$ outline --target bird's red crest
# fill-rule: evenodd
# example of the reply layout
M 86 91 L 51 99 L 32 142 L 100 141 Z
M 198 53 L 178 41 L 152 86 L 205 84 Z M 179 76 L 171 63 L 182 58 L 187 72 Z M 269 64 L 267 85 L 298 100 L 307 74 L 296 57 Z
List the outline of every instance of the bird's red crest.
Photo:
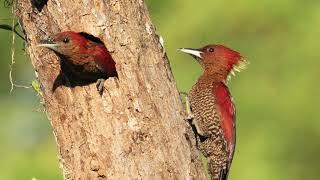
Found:
M 53 36 L 54 40 L 60 40 L 61 38 L 62 42 L 64 38 L 68 38 L 68 40 L 71 40 L 75 43 L 73 44 L 81 45 L 85 45 L 87 43 L 87 39 L 86 39 L 79 33 L 71 31 L 66 31 L 58 33 Z
M 221 65 L 230 70 L 234 67 L 233 66 L 239 63 L 240 60 L 241 62 L 242 56 L 238 52 L 226 47 L 222 45 L 209 45 L 207 46 L 206 46 L 201 49 L 202 53 L 201 55 L 204 62 L 205 63 L 212 64 L 212 63 L 216 65 Z
M 221 71 L 219 72 L 225 75 L 223 75 L 226 80 L 229 80 L 231 77 L 231 75 L 235 75 L 235 71 L 239 72 L 243 69 L 245 69 L 245 68 L 248 63 L 241 55 L 240 53 L 236 51 L 222 45 L 209 45 L 200 49 L 201 53 L 201 59 L 203 67 L 209 71 Z

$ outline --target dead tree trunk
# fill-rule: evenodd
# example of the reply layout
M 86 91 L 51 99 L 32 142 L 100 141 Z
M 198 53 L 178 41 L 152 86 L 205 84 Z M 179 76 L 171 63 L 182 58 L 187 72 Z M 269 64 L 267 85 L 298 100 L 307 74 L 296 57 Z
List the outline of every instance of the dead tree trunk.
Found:
M 25 33 L 27 48 L 41 86 L 46 110 L 54 131 L 58 148 L 60 162 L 65 179 L 184 179 L 191 177 L 198 179 L 204 179 L 204 172 L 196 150 L 192 144 L 195 140 L 184 120 L 184 111 L 166 56 L 152 25 L 147 9 L 143 0 L 25 0 L 18 0 L 15 5 L 15 13 Z M 118 78 L 109 78 L 104 85 L 105 89 L 102 98 L 98 93 L 94 84 L 72 87 L 61 86 L 52 92 L 53 83 L 60 72 L 59 58 L 51 51 L 35 46 L 39 41 L 55 33 L 68 30 L 88 33 L 100 38 L 110 51 L 117 64 Z

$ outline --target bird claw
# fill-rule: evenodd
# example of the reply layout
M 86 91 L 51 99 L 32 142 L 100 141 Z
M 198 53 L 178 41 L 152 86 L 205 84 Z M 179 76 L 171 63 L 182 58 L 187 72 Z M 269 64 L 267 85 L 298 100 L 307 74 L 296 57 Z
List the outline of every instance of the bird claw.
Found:
M 98 79 L 96 85 L 97 90 L 100 95 L 102 95 L 104 90 L 104 85 L 105 79 Z
M 185 100 L 186 106 L 187 115 L 186 119 L 190 121 L 192 121 L 194 119 L 194 115 L 192 114 L 192 110 L 190 104 L 190 102 L 188 96 L 185 96 Z

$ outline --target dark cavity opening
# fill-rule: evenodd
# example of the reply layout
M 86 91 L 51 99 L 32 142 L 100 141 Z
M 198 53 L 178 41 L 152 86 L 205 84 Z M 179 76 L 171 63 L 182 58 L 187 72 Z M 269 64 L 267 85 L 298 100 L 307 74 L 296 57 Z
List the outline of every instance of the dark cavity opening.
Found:
M 87 39 L 92 41 L 96 43 L 103 44 L 104 44 L 100 39 L 90 34 L 83 32 L 78 33 L 80 34 L 86 38 Z
M 32 7 L 36 8 L 40 13 L 46 4 L 47 5 L 48 0 L 31 0 Z

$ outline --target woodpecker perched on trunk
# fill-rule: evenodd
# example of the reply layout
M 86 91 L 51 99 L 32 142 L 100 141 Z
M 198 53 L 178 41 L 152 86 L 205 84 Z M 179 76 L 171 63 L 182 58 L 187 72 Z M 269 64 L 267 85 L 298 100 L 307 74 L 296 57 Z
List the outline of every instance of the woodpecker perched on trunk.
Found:
M 75 75 L 77 79 L 84 80 L 98 80 L 98 84 L 97 86 L 99 91 L 102 91 L 103 83 L 103 79 L 107 79 L 109 77 L 117 76 L 116 68 L 115 67 L 115 63 L 105 45 L 97 38 L 91 35 L 84 33 L 79 33 L 71 31 L 64 31 L 66 32 L 61 32 L 54 35 L 48 40 L 44 40 L 44 44 L 38 44 L 38 46 L 48 48 L 52 50 L 58 54 L 66 67 L 66 71 L 69 71 L 69 74 Z
M 235 121 L 235 108 L 232 97 L 226 84 L 231 74 L 244 68 L 247 63 L 241 55 L 237 52 L 221 45 L 209 45 L 199 49 L 184 48 L 180 49 L 183 52 L 191 55 L 199 62 L 203 69 L 203 73 L 188 94 L 190 108 L 192 120 L 192 123 L 196 130 L 198 147 L 207 159 L 210 175 L 213 180 L 227 180 L 228 174 L 233 157 L 236 142 Z

